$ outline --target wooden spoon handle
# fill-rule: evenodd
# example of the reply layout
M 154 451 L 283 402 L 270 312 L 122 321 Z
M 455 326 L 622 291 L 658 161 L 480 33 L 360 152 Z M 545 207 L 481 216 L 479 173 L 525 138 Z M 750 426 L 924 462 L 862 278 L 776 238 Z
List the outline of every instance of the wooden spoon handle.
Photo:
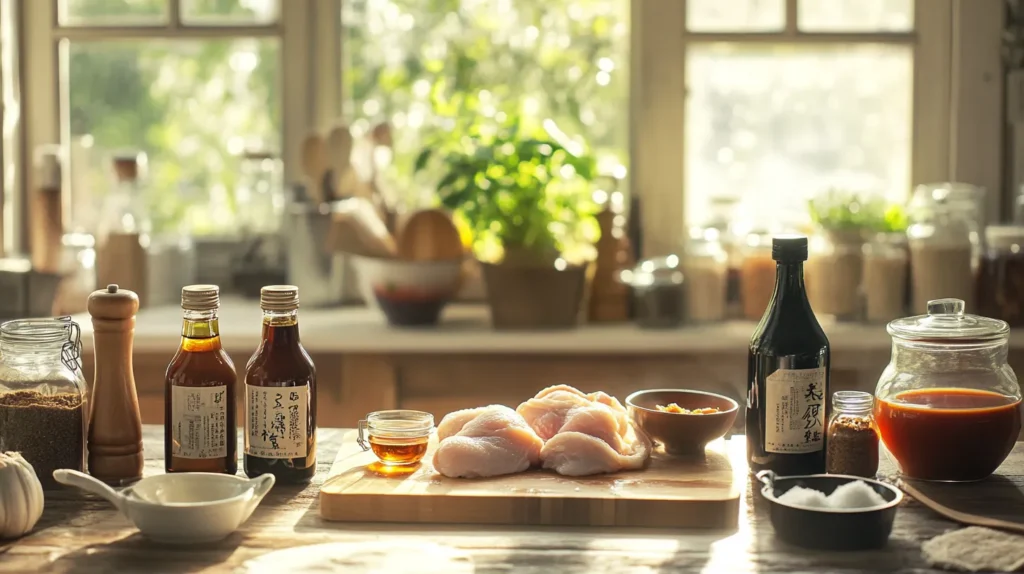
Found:
M 925 506 L 937 513 L 953 521 L 968 525 L 985 527 L 1024 534 L 1024 524 L 954 510 L 932 499 L 906 481 L 900 480 L 899 487 L 904 491 Z

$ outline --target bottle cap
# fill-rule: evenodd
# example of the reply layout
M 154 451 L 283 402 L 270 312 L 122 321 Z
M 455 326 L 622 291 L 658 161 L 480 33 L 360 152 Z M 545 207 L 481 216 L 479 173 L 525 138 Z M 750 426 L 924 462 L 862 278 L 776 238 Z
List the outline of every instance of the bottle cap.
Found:
M 807 237 L 798 235 L 779 235 L 772 238 L 772 259 L 778 262 L 787 263 L 793 263 L 806 261 L 808 257 L 808 242 Z
M 285 285 L 275 285 L 273 286 L 266 286 L 261 289 L 260 304 L 262 310 L 269 311 L 294 311 L 299 307 L 298 290 L 297 286 Z
M 187 286 L 182 289 L 181 298 L 181 307 L 186 310 L 199 311 L 217 310 L 219 306 L 219 287 L 215 285 L 201 284 Z

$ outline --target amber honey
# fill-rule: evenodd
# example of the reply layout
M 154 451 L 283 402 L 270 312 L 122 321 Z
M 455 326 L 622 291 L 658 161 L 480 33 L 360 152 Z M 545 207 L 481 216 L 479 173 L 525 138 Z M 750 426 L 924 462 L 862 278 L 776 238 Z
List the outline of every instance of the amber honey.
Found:
M 369 443 L 372 451 L 381 462 L 387 465 L 408 465 L 420 462 L 428 450 L 428 437 L 407 439 L 403 438 L 399 439 L 370 436 Z

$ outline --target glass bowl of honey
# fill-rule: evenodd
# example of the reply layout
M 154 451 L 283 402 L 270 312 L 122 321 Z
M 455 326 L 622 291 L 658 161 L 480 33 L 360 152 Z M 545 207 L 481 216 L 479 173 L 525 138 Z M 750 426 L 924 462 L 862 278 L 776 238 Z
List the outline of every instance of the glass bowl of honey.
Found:
M 364 451 L 372 451 L 381 463 L 387 466 L 404 466 L 418 464 L 427 453 L 429 440 L 434 428 L 434 419 L 432 414 L 426 412 L 411 410 L 385 410 L 369 413 L 365 419 L 358 422 L 357 441 Z
M 891 360 L 879 379 L 875 394 L 874 417 L 882 443 L 904 477 L 921 480 L 952 482 L 965 482 L 981 480 L 993 474 L 1009 455 L 1021 431 L 1021 390 L 1014 372 L 1007 362 L 1010 327 L 1003 321 L 965 313 L 965 303 L 957 298 L 928 301 L 928 314 L 893 321 L 886 327 L 893 340 Z

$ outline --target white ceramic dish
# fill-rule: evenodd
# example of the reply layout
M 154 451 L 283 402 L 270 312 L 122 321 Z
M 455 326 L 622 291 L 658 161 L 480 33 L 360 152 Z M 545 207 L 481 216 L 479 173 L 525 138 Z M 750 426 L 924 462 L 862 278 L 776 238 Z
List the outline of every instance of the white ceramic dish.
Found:
M 144 536 L 158 542 L 172 544 L 190 544 L 218 541 L 228 536 L 247 520 L 275 482 L 274 476 L 269 474 L 249 480 L 237 476 L 208 473 L 190 473 L 170 474 L 148 477 L 125 489 L 117 491 L 91 476 L 72 470 L 60 469 L 53 472 L 54 479 L 61 484 L 77 487 L 107 499 L 138 528 Z
M 412 261 L 352 256 L 356 271 L 360 291 L 366 303 L 376 306 L 375 288 L 403 290 L 408 289 L 424 292 L 433 292 L 453 296 L 459 290 L 462 267 L 462 260 L 442 261 Z

